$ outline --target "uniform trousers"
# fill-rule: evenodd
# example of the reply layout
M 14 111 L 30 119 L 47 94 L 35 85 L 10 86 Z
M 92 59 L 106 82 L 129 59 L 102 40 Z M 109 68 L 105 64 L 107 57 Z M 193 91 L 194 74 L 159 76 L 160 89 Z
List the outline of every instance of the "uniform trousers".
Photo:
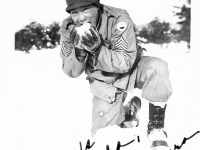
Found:
M 169 78 L 168 66 L 166 62 L 159 58 L 147 56 L 142 56 L 142 57 L 138 64 L 136 70 L 135 68 L 136 73 L 136 77 L 134 87 L 142 90 L 142 94 L 141 97 L 149 101 L 150 102 L 165 102 L 168 100 L 172 93 L 172 87 Z M 113 103 L 109 103 L 95 96 L 94 96 L 92 101 L 93 105 L 92 112 L 92 136 L 94 136 L 98 130 L 105 127 L 109 125 L 117 125 L 121 124 L 124 120 L 125 119 L 123 102 L 124 102 L 126 97 L 126 93 L 122 91 L 119 90 L 116 95 L 116 99 Z

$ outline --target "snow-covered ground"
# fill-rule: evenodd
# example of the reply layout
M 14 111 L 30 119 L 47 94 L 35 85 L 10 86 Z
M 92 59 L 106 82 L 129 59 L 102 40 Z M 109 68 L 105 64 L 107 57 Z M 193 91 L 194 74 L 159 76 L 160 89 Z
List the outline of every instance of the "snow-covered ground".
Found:
M 84 150 L 88 139 L 90 139 L 90 143 L 95 142 L 91 150 L 106 150 L 106 144 L 109 144 L 111 150 L 115 150 L 117 145 L 117 141 L 121 141 L 122 145 L 134 139 L 136 140 L 129 145 L 120 149 L 126 150 L 135 149 L 139 150 L 148 149 L 149 145 L 147 139 L 146 134 L 148 119 L 148 102 L 142 98 L 142 108 L 139 113 L 140 121 L 140 127 L 132 129 L 121 129 L 116 126 L 108 127 L 100 131 L 93 139 L 90 135 L 91 119 L 91 102 L 92 96 L 90 93 L 89 86 L 85 74 L 75 79 L 69 78 L 64 74 L 61 68 L 61 59 L 59 55 L 59 48 L 39 51 L 33 50 L 28 54 L 17 51 L 1 52 L 0 59 L 1 68 L 0 71 L 0 150 L 80 150 L 80 141 Z M 168 62 L 171 80 L 173 88 L 173 94 L 168 102 L 165 125 L 168 136 L 173 149 L 174 144 L 181 145 L 183 138 L 188 137 L 200 130 L 200 98 L 197 88 L 194 59 L 192 52 L 189 52 L 185 44 L 177 44 L 173 43 L 167 46 L 163 46 L 162 50 L 158 45 L 149 44 L 144 46 L 149 50 L 144 55 L 158 56 Z M 200 150 L 200 134 L 198 134 L 186 142 L 180 150 L 187 150 L 191 149 L 196 150 Z M 140 96 L 140 90 L 134 90 L 134 94 Z M 141 138 L 139 143 L 137 139 L 138 135 Z

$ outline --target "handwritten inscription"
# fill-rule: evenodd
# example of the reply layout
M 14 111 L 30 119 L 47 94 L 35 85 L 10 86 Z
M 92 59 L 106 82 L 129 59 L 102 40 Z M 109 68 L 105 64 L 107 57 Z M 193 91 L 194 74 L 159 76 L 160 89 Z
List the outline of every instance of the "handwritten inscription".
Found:
M 118 141 L 116 150 L 120 150 L 121 147 L 124 147 L 134 142 L 135 140 L 134 138 L 133 140 L 127 143 L 128 144 L 121 145 L 120 141 Z M 106 145 L 106 150 L 110 150 L 109 145 Z
M 184 144 L 186 144 L 186 141 L 191 139 L 196 135 L 199 133 L 200 133 L 200 131 L 198 131 L 189 137 L 188 138 L 184 137 L 182 142 L 180 146 L 178 145 L 174 145 L 174 150 L 179 149 L 181 149 Z M 120 150 L 120 148 L 125 147 L 129 145 L 135 141 L 135 139 L 131 140 L 131 141 L 127 143 L 122 145 L 120 141 L 117 142 L 117 145 L 116 150 Z M 90 142 L 90 140 L 88 138 L 85 148 L 85 150 L 91 149 L 94 145 L 95 143 L 94 141 L 91 145 Z M 80 150 L 84 150 L 82 148 L 82 144 L 83 143 L 79 142 L 80 146 Z M 106 145 L 106 150 L 110 150 L 110 149 L 109 145 Z M 140 138 L 141 137 L 137 136 L 137 141 L 140 142 Z
M 136 140 L 134 139 L 129 142 L 123 145 L 122 146 L 120 141 L 117 142 L 117 146 L 116 150 L 120 150 L 120 148 L 124 147 L 134 142 Z M 89 138 L 86 144 L 85 150 L 91 149 L 94 145 L 95 143 L 94 141 L 91 146 Z M 110 150 L 110 149 L 109 145 L 106 145 L 106 150 Z M 82 144 L 83 143 L 79 142 L 80 146 L 80 150 L 82 150 Z M 137 138 L 138 142 L 140 142 L 140 139 L 138 135 Z
M 176 145 L 174 145 L 174 150 L 179 149 L 183 148 L 182 147 L 186 142 L 188 140 L 192 139 L 196 134 L 200 133 L 200 131 L 198 131 L 191 136 L 187 138 L 185 136 L 184 138 L 181 145 L 180 146 Z
M 91 146 L 90 144 L 90 140 L 88 139 L 85 149 L 85 150 L 90 149 L 92 148 L 95 143 L 94 141 Z M 82 143 L 80 141 L 80 150 L 82 150 Z

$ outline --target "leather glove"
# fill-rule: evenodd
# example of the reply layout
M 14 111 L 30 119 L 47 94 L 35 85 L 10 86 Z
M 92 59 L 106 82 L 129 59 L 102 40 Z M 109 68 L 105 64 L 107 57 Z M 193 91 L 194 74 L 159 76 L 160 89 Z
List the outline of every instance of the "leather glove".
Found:
M 70 39 L 73 45 L 75 50 L 75 54 L 78 60 L 83 63 L 87 55 L 87 51 L 80 45 L 80 36 L 77 31 L 77 29 L 76 31 L 77 26 L 74 26 L 71 30 L 71 32 Z
M 98 32 L 96 27 L 91 25 L 90 24 L 90 28 L 83 33 L 85 34 L 83 34 L 81 43 L 84 48 L 89 52 L 88 55 L 88 63 L 93 66 L 96 66 L 97 65 L 99 53 L 100 53 L 103 40 L 101 40 L 101 38 Z
M 95 54 L 96 51 L 100 49 L 99 48 L 101 45 L 101 40 L 98 32 L 96 27 L 92 25 L 91 24 L 88 30 L 87 28 L 82 36 L 82 40 L 81 43 L 84 48 L 89 52 L 93 54 Z
M 101 45 L 101 39 L 95 26 L 92 25 L 88 23 L 87 23 L 83 24 L 83 25 L 79 27 L 75 27 L 75 28 L 72 33 L 71 35 L 72 39 L 73 44 L 74 42 L 75 47 L 78 47 L 79 49 L 83 49 L 83 48 L 87 51 L 93 54 L 94 56 L 95 54 L 95 52 L 99 50 L 99 48 Z

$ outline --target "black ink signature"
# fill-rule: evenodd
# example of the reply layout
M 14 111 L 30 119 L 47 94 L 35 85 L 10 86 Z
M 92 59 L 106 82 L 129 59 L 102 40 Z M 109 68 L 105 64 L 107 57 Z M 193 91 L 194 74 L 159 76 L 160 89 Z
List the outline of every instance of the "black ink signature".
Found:
M 121 147 L 124 147 L 134 142 L 135 140 L 134 138 L 133 140 L 123 145 L 122 146 L 120 141 L 118 141 L 116 150 L 120 150 Z M 85 150 L 90 149 L 94 146 L 95 142 L 92 143 L 92 145 L 90 145 L 90 141 L 89 138 L 86 144 Z M 83 143 L 79 142 L 80 146 L 80 150 L 82 150 L 82 144 Z M 106 150 L 110 150 L 109 145 L 106 145 Z M 140 138 L 138 135 L 137 138 L 138 142 L 140 142 Z
M 91 146 L 90 144 L 90 140 L 88 139 L 85 149 L 85 150 L 90 149 L 92 148 L 95 143 L 94 141 Z M 82 146 L 81 142 L 79 142 L 80 146 L 80 150 L 82 150 Z
M 124 147 L 134 142 L 135 140 L 134 138 L 133 140 L 123 145 L 122 146 L 120 141 L 118 141 L 116 150 L 120 150 L 121 147 Z M 106 145 L 106 150 L 110 150 L 109 145 Z M 139 136 L 137 136 L 138 142 L 140 142 L 140 140 Z
M 195 136 L 196 134 L 200 133 L 200 131 L 198 131 L 191 136 L 187 138 L 185 136 L 184 138 L 181 145 L 180 146 L 176 145 L 174 145 L 174 150 L 179 149 L 181 149 L 184 144 L 185 144 L 187 140 L 189 140 Z
M 188 138 L 184 137 L 182 142 L 180 146 L 178 145 L 174 145 L 174 150 L 179 149 L 183 148 L 182 147 L 186 142 L 186 141 L 191 139 L 196 135 L 199 133 L 200 133 L 200 131 L 198 131 L 189 137 Z M 120 150 L 121 147 L 124 147 L 134 142 L 136 140 L 134 139 L 129 142 L 123 145 L 122 146 L 120 141 L 118 141 L 116 150 Z M 85 150 L 90 149 L 94 146 L 95 142 L 92 143 L 92 145 L 90 145 L 90 141 L 89 138 L 86 144 Z M 110 150 L 110 149 L 109 145 L 106 145 L 106 150 Z M 137 136 L 137 141 L 140 142 L 140 138 L 141 137 Z M 82 146 L 81 142 L 79 142 L 80 144 L 80 150 L 82 150 Z

